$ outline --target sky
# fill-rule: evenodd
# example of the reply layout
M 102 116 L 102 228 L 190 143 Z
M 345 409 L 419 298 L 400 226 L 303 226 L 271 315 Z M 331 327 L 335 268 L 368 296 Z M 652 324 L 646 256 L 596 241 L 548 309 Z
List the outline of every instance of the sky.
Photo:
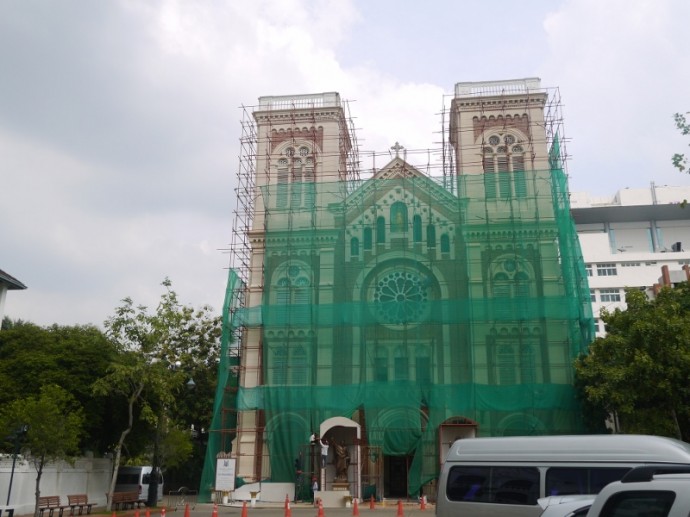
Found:
M 43 325 L 102 325 L 126 296 L 154 310 L 163 290 L 160 282 L 169 277 L 183 305 L 210 305 L 220 314 L 227 279 L 240 148 L 242 105 L 251 109 L 260 96 L 338 91 L 348 102 L 362 152 L 386 153 L 396 140 L 411 150 L 438 147 L 442 111 L 457 82 L 539 77 L 544 88 L 557 88 L 562 102 L 570 189 L 610 198 L 621 188 L 647 188 L 650 184 L 690 186 L 690 178 L 671 167 L 671 156 L 686 149 L 689 141 L 674 128 L 673 113 L 690 111 L 690 61 L 686 33 L 690 4 L 687 0 L 543 0 L 478 2 L 463 0 L 259 0 L 240 2 L 228 0 L 0 0 L 0 268 L 29 287 L 7 293 L 4 315 Z

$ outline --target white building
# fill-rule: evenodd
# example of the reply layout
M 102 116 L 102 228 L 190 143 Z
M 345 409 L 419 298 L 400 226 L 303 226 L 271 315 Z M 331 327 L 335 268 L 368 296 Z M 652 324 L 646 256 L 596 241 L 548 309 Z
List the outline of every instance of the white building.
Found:
M 682 268 L 690 263 L 690 206 L 685 207 L 682 201 L 690 199 L 690 187 L 658 186 L 652 183 L 649 188 L 627 189 L 620 190 L 613 198 L 594 198 L 585 193 L 571 193 L 571 206 L 586 265 L 598 336 L 605 335 L 603 324 L 598 317 L 602 309 L 625 308 L 624 288 L 631 287 L 646 290 L 661 282 L 662 267 L 667 265 L 671 284 L 688 278 Z

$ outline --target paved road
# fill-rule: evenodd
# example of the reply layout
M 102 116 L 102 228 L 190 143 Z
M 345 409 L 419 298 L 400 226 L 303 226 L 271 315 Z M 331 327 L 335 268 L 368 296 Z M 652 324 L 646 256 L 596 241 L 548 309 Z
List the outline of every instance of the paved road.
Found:
M 397 506 L 394 502 L 383 507 L 379 503 L 374 510 L 370 509 L 368 504 L 359 505 L 359 511 L 360 517 L 397 517 Z M 268 506 L 257 505 L 255 508 L 247 507 L 247 517 L 285 517 L 285 511 L 282 505 Z M 434 505 L 427 505 L 426 510 L 421 510 L 419 505 L 408 503 L 403 505 L 403 517 L 434 517 Z M 291 517 L 318 517 L 318 509 L 312 505 L 296 504 L 291 504 Z M 213 517 L 213 504 L 197 504 L 194 508 L 190 508 L 190 517 Z M 226 506 L 218 505 L 218 517 L 242 517 L 242 506 Z M 353 517 L 353 508 L 324 508 L 324 517 Z M 184 517 L 184 508 L 179 508 L 175 511 L 166 510 L 166 517 Z M 160 510 L 151 512 L 151 517 L 160 517 Z M 123 517 L 124 512 L 118 512 L 118 517 Z

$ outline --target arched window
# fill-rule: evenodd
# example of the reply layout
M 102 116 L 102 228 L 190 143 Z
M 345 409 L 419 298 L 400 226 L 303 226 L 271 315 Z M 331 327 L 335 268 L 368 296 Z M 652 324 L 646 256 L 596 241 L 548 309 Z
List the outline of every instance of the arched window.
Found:
M 526 197 L 527 191 L 525 172 L 525 165 L 524 148 L 520 143 L 520 139 L 517 135 L 507 132 L 502 133 L 494 133 L 488 136 L 482 148 L 482 162 L 484 177 L 485 195 L 487 199 L 494 199 L 499 196 L 505 200 L 512 197 L 521 198 Z
M 384 216 L 378 216 L 376 224 L 376 242 L 380 244 L 386 242 L 386 224 Z
M 423 238 L 422 233 L 422 220 L 420 214 L 415 214 L 413 217 L 413 240 L 415 243 L 422 242 Z
M 271 309 L 273 316 L 288 325 L 302 325 L 308 323 L 311 317 L 312 286 L 311 273 L 306 264 L 301 262 L 289 262 L 276 269 L 273 278 L 273 284 L 272 289 L 274 294 Z
M 436 234 L 435 227 L 433 224 L 429 224 L 428 226 L 427 224 L 427 247 L 430 248 L 435 248 L 436 246 Z
M 450 253 L 450 240 L 449 235 L 445 233 L 441 235 L 440 243 L 441 247 L 441 252 L 444 253 Z
M 372 228 L 368 226 L 364 228 L 363 233 L 363 249 L 366 250 L 371 250 L 372 248 Z
M 402 202 L 398 201 L 398 202 L 393 203 L 390 209 L 390 219 L 391 233 L 407 232 L 408 217 L 407 206 Z
M 350 252 L 351 256 L 355 257 L 359 255 L 359 241 L 356 237 L 352 237 L 354 238 L 351 238 L 350 248 Z
M 533 295 L 534 276 L 530 265 L 518 255 L 504 255 L 493 262 L 490 267 L 490 271 L 492 282 L 492 293 L 494 297 L 510 298 L 513 297 L 527 297 Z
M 305 209 L 315 208 L 315 158 L 312 149 L 306 145 L 302 145 L 297 150 L 293 147 L 287 147 L 278 160 L 276 168 L 277 178 L 276 199 L 275 204 L 276 208 Z

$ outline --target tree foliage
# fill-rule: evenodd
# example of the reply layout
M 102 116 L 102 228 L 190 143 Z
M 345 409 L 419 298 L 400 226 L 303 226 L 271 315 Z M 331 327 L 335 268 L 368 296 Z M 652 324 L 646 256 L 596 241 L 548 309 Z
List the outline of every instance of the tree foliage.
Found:
M 674 118 L 676 126 L 683 136 L 690 135 L 690 124 L 684 115 L 690 115 L 690 112 L 684 114 L 678 113 L 674 114 Z M 684 153 L 675 153 L 672 158 L 673 166 L 677 168 L 680 172 L 684 172 L 688 171 L 688 159 Z
M 15 400 L 3 408 L 0 418 L 0 425 L 5 437 L 23 426 L 27 426 L 26 434 L 21 442 L 21 452 L 32 461 L 37 473 L 35 491 L 36 503 L 33 515 L 38 516 L 38 499 L 40 495 L 40 483 L 44 466 L 49 462 L 64 460 L 71 462 L 73 457 L 79 452 L 79 443 L 84 421 L 84 413 L 79 403 L 65 390 L 55 385 L 42 386 L 39 394 L 32 394 L 25 398 Z
M 607 326 L 607 337 L 596 339 L 590 346 L 588 355 L 582 356 L 575 363 L 577 382 L 591 411 L 603 412 L 613 417 L 621 432 L 666 435 L 686 440 L 690 439 L 690 386 L 687 381 L 690 370 L 690 285 L 686 281 L 673 288 L 663 288 L 655 299 L 649 300 L 644 292 L 632 289 L 626 290 L 627 310 L 602 311 L 601 317 Z
M 79 447 L 101 453 L 106 452 L 112 440 L 111 428 L 114 403 L 108 394 L 96 397 L 92 393 L 92 384 L 106 373 L 109 364 L 113 361 L 116 351 L 103 332 L 93 326 L 58 326 L 42 327 L 29 323 L 16 321 L 0 330 L 0 407 L 30 395 L 38 395 L 42 387 L 51 384 L 63 386 L 84 409 L 86 425 Z
M 123 416 L 120 437 L 114 446 L 116 474 L 128 436 L 137 424 L 147 428 L 150 439 L 145 450 L 129 450 L 130 457 L 148 457 L 148 462 L 159 467 L 181 465 L 192 451 L 190 428 L 192 424 L 209 426 L 213 402 L 215 372 L 219 354 L 220 318 L 212 314 L 211 307 L 195 308 L 181 305 L 169 279 L 165 279 L 162 284 L 165 290 L 154 313 L 144 306 L 136 306 L 131 298 L 125 298 L 105 324 L 107 335 L 116 345 L 120 353 L 117 361 L 112 364 L 108 374 L 94 385 L 95 393 L 114 393 L 126 400 L 126 412 Z M 192 379 L 195 385 L 195 393 L 189 393 L 188 384 Z M 114 490 L 115 475 L 109 492 Z

